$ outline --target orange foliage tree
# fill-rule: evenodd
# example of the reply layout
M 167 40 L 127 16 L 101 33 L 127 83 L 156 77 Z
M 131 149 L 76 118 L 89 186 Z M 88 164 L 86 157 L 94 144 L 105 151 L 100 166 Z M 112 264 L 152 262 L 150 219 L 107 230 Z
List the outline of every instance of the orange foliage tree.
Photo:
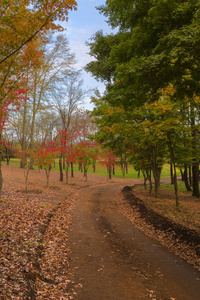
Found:
M 29 68 L 42 63 L 42 52 L 37 49 L 38 42 L 48 42 L 46 33 L 50 30 L 53 32 L 65 30 L 57 21 L 67 21 L 68 17 L 68 11 L 76 8 L 76 0 L 6 0 L 7 1 L 0 0 L 0 42 L 1 46 L 0 51 L 0 123 L 1 127 L 0 138 L 0 160 L 1 162 L 2 142 L 2 129 L 5 124 L 5 115 L 7 118 L 8 111 L 8 107 L 16 106 L 16 101 L 22 93 L 21 87 L 22 88 L 26 86 L 25 77 Z M 1 167 L 0 170 L 0 192 L 1 194 L 2 182 Z
M 0 65 L 3 63 L 20 50 L 36 36 L 43 31 L 50 29 L 55 30 L 63 30 L 62 26 L 57 24 L 56 21 L 66 21 L 68 18 L 68 11 L 76 8 L 76 1 L 74 0 L 28 0 L 10 0 L 6 1 L 1 1 L 0 16 L 0 41 L 1 45 L 0 58 Z

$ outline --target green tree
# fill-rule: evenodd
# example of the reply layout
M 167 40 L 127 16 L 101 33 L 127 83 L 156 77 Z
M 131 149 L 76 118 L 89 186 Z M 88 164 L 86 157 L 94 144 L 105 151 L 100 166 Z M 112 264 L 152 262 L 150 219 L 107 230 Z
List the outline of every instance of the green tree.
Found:
M 200 2 L 197 0 L 188 1 L 163 0 L 135 1 L 127 0 L 124 6 L 124 1 L 120 0 L 115 1 L 107 0 L 104 6 L 100 6 L 99 10 L 108 18 L 108 22 L 113 28 L 119 31 L 114 34 L 104 36 L 101 32 L 94 35 L 89 45 L 91 50 L 90 55 L 96 59 L 87 65 L 86 69 L 99 79 L 104 81 L 107 84 L 105 93 L 100 100 L 108 105 L 123 108 L 126 112 L 131 111 L 135 108 L 159 100 L 162 95 L 162 90 L 172 84 L 174 89 L 173 97 L 173 101 L 180 104 L 187 101 L 191 104 L 189 110 L 193 152 L 193 157 L 198 148 L 199 136 L 197 129 L 198 121 L 198 117 L 196 113 L 198 109 L 198 103 L 196 99 L 200 92 L 200 83 L 199 78 L 200 72 L 199 63 L 200 43 L 199 28 Z M 199 197 L 198 170 L 199 161 L 194 158 L 192 163 L 193 177 L 193 195 Z M 188 111 L 185 117 L 187 118 Z

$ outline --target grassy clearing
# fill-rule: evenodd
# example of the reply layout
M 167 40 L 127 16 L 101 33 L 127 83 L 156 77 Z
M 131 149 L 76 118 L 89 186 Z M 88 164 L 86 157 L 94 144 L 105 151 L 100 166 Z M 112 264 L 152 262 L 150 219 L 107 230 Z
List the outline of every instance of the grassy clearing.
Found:
M 160 190 L 163 191 L 170 191 L 174 192 L 174 185 L 170 183 L 172 182 L 167 182 L 165 183 L 161 183 L 160 186 Z M 183 192 L 189 195 L 192 195 L 192 192 L 188 192 L 186 189 L 185 184 L 183 181 L 179 180 L 177 182 L 178 188 L 178 192 Z M 139 190 L 143 190 L 144 188 L 143 186 L 139 186 L 138 188 Z M 147 189 L 148 191 L 148 187 L 147 185 Z
M 128 165 L 128 174 L 125 175 L 125 178 L 130 179 L 134 179 L 138 178 L 138 172 L 134 169 L 132 165 Z M 96 170 L 95 174 L 100 175 L 107 176 L 107 171 L 106 166 L 99 163 L 97 163 L 96 166 Z M 169 164 L 165 164 L 162 170 L 161 177 L 161 179 L 170 178 L 170 166 Z M 164 190 L 173 192 L 174 190 L 174 186 L 170 183 L 162 183 L 160 189 L 164 191 Z M 123 178 L 123 176 L 121 170 L 120 165 L 117 164 L 115 167 L 115 175 L 112 175 L 113 178 Z M 185 186 L 184 182 L 180 181 L 178 181 L 178 191 L 181 192 L 186 192 L 188 196 L 191 195 L 191 192 L 187 192 Z M 16 167 L 20 167 L 20 159 L 14 158 L 10 160 L 10 165 Z M 55 166 L 53 166 L 52 171 L 57 170 L 58 172 L 59 168 L 59 163 L 58 159 L 56 159 L 55 164 Z M 76 172 L 80 173 L 82 172 L 78 169 L 78 165 L 74 164 L 74 172 Z M 88 170 L 88 174 L 94 174 L 92 166 L 90 166 Z M 180 172 L 177 168 L 177 175 L 180 176 Z M 2 165 L 6 165 L 6 161 L 2 161 Z M 140 178 L 143 179 L 143 176 L 141 172 L 140 174 Z M 143 187 L 139 188 L 142 189 Z
M 107 171 L 106 166 L 99 163 L 97 163 L 96 166 L 96 174 L 101 175 L 107 176 Z M 138 178 L 138 172 L 134 169 L 132 165 L 129 165 L 128 168 L 128 174 L 125 175 L 126 178 Z M 164 165 L 161 176 L 161 178 L 165 178 L 170 177 L 170 167 L 167 163 L 166 165 Z M 113 177 L 122 178 L 123 178 L 123 176 L 121 170 L 120 165 L 117 164 L 115 167 L 115 175 L 113 175 Z M 20 167 L 20 159 L 14 158 L 13 157 L 10 161 L 10 165 L 16 167 Z M 52 171 L 55 170 L 59 170 L 59 166 L 58 159 L 56 159 L 55 165 L 52 169 Z M 78 165 L 74 165 L 74 172 L 80 172 L 78 168 Z M 90 174 L 93 173 L 93 170 L 91 165 L 88 170 L 89 175 Z M 4 161 L 3 160 L 2 165 L 6 165 L 6 161 Z M 141 172 L 140 174 L 140 178 L 143 178 L 143 176 Z
M 10 159 L 9 165 L 16 167 L 20 167 L 20 159 L 16 158 L 11 158 L 13 159 Z M 6 161 L 2 161 L 2 165 L 7 165 L 7 162 Z
M 99 163 L 97 163 L 96 166 L 96 172 L 94 172 L 98 175 L 102 175 L 107 176 L 107 171 L 106 166 Z M 132 167 L 134 166 L 129 165 L 128 170 L 128 174 L 125 175 L 126 178 L 137 178 L 138 176 L 138 172 Z M 123 178 L 122 173 L 119 165 L 116 165 L 115 168 L 115 175 L 113 175 L 114 177 Z M 20 160 L 16 158 L 14 158 L 10 160 L 10 165 L 16 167 L 20 167 Z M 55 164 L 55 166 L 53 166 L 52 171 L 55 170 L 59 171 L 59 163 L 58 159 L 56 159 Z M 78 165 L 74 164 L 74 172 L 80 172 L 78 168 Z M 89 175 L 90 174 L 93 173 L 93 170 L 91 165 L 88 170 Z M 6 165 L 6 161 L 4 161 L 3 160 L 2 165 Z
M 128 165 L 128 174 L 125 175 L 125 178 L 129 179 L 133 178 L 134 179 L 138 178 L 138 172 L 134 169 L 132 165 Z M 99 163 L 97 163 L 96 166 L 96 170 L 95 174 L 100 175 L 107 176 L 107 171 L 106 166 Z M 169 178 L 170 176 L 170 166 L 169 164 L 165 164 L 162 170 L 161 177 L 161 179 Z M 162 183 L 160 188 L 161 190 L 174 191 L 174 186 L 170 183 Z M 120 165 L 116 165 L 115 168 L 115 175 L 112 175 L 113 178 L 123 178 L 123 176 L 121 170 Z M 178 181 L 178 191 L 182 192 L 186 192 L 189 195 L 191 195 L 191 192 L 187 192 L 185 186 L 184 182 L 180 181 Z M 10 160 L 10 165 L 16 167 L 20 167 L 20 159 L 14 158 Z M 59 168 L 59 164 L 58 159 L 56 159 L 55 164 L 55 165 L 52 169 L 52 171 L 57 170 L 58 172 Z M 82 172 L 78 169 L 78 165 L 74 164 L 74 172 L 76 172 L 80 173 Z M 88 174 L 92 174 L 93 170 L 92 166 L 90 166 L 88 170 Z M 180 176 L 180 172 L 177 168 L 177 175 Z M 2 165 L 6 165 L 6 161 L 2 161 Z M 141 172 L 140 174 L 140 178 L 143 179 L 143 176 Z M 143 187 L 139 188 L 142 189 Z
M 185 185 L 186 184 L 182 181 L 180 180 L 179 179 L 177 183 L 178 187 L 178 191 L 180 192 L 184 192 L 188 193 L 188 195 L 192 194 L 192 193 L 187 191 Z M 165 190 L 174 191 L 174 185 L 170 183 L 162 183 L 160 187 L 161 190 Z

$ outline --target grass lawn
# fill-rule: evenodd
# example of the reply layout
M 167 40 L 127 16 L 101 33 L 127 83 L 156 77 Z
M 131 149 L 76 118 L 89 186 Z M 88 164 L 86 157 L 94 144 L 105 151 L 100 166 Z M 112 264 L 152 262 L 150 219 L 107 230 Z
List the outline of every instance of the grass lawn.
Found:
M 96 166 L 96 174 L 101 175 L 107 176 L 107 173 L 106 166 L 99 163 L 97 163 Z M 132 165 L 129 165 L 128 168 L 128 174 L 125 175 L 126 178 L 138 178 L 138 172 L 136 171 L 135 170 Z M 161 175 L 161 178 L 165 178 L 170 177 L 170 165 L 166 164 L 167 165 L 164 165 Z M 121 178 L 123 177 L 122 174 L 121 169 L 119 165 L 116 165 L 115 168 L 115 175 L 112 176 L 115 177 Z M 20 159 L 16 158 L 12 158 L 10 161 L 10 164 L 11 166 L 20 167 Z M 57 160 L 56 158 L 55 167 L 52 168 L 52 172 L 54 170 L 59 170 L 58 158 Z M 78 165 L 74 165 L 74 172 L 80 172 L 78 169 Z M 88 170 L 88 173 L 93 173 L 93 170 L 91 165 Z M 4 161 L 3 160 L 2 165 L 6 165 L 6 161 Z M 140 177 L 143 178 L 142 172 L 141 174 L 140 172 Z M 177 172 L 179 176 L 180 174 L 180 173 L 178 169 Z
M 174 191 L 174 185 L 168 182 L 169 183 L 162 183 L 160 187 L 162 191 L 163 190 Z M 191 194 L 191 192 L 186 191 L 185 183 L 183 181 L 179 180 L 177 182 L 178 187 L 178 191 L 181 192 L 188 192 L 186 193 Z

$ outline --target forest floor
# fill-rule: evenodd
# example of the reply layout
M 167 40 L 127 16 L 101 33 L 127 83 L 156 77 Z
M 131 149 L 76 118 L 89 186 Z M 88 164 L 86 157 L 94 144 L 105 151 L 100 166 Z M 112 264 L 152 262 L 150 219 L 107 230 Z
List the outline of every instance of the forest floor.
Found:
M 180 194 L 180 208 L 176 209 L 174 205 L 175 202 L 173 192 L 163 191 L 158 199 L 148 195 L 148 191 L 142 190 L 138 187 L 132 188 L 132 186 L 143 183 L 141 179 L 125 179 L 115 178 L 108 181 L 106 177 L 94 174 L 89 174 L 87 183 L 82 173 L 76 173 L 74 178 L 69 178 L 69 185 L 59 181 L 59 172 L 55 171 L 51 172 L 49 187 L 46 186 L 45 170 L 31 170 L 28 179 L 28 190 L 25 192 L 25 185 L 24 170 L 9 166 L 2 167 L 4 181 L 2 195 L 0 202 L 0 272 L 1 276 L 0 285 L 0 299 L 73 299 L 73 295 L 69 292 L 68 285 L 71 284 L 69 270 L 70 251 L 68 237 L 69 229 L 71 225 L 71 215 L 74 208 L 77 195 L 81 195 L 81 191 L 90 186 L 109 184 L 126 186 L 117 199 L 119 208 L 123 213 L 127 217 L 146 233 L 152 235 L 162 243 L 168 245 L 174 252 L 183 257 L 198 269 L 200 265 L 199 256 L 198 240 L 200 232 L 200 201 L 184 193 Z M 161 222 L 164 225 L 159 228 L 154 223 L 159 214 L 167 218 Z M 179 231 L 173 230 L 170 234 L 168 224 L 180 224 Z M 157 215 L 144 213 L 143 202 L 148 207 L 148 211 L 154 211 Z M 185 231 L 188 241 L 184 240 L 177 243 Z M 188 240 L 192 233 L 193 240 Z

